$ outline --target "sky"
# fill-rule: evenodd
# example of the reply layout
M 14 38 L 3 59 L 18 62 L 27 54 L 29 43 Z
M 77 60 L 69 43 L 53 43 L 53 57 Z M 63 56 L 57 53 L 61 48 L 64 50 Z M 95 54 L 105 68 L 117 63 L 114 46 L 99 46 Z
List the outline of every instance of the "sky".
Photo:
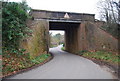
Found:
M 26 0 L 27 3 L 31 8 L 36 9 L 46 10 L 57 11 L 65 11 L 72 12 L 85 13 L 96 14 L 95 18 L 96 16 L 97 20 L 99 18 L 98 15 L 99 14 L 97 10 L 97 6 L 96 8 L 97 5 L 96 5 L 99 0 Z M 11 1 L 21 2 L 23 0 L 8 0 Z
M 56 11 L 64 11 L 71 12 L 84 13 L 95 14 L 95 18 L 98 19 L 99 19 L 99 12 L 97 8 L 97 2 L 100 0 L 26 0 L 27 4 L 32 8 L 35 9 L 45 10 Z M 20 2 L 23 0 L 8 0 L 11 1 Z

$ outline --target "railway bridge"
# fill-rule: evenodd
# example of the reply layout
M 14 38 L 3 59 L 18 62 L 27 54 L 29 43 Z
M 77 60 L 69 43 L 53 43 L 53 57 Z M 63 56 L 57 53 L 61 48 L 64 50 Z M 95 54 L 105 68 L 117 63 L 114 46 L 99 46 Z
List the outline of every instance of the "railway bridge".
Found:
M 36 55 L 40 55 L 38 54 L 42 52 L 40 51 L 47 52 L 49 51 L 49 30 L 61 30 L 65 31 L 65 45 L 66 51 L 73 53 L 77 53 L 78 51 L 85 50 L 102 50 L 113 51 L 117 51 L 118 49 L 118 43 L 117 39 L 116 39 L 109 34 L 104 31 L 99 27 L 103 25 L 104 24 L 97 24 L 99 23 L 95 21 L 95 14 L 78 13 L 70 12 L 64 12 L 54 11 L 38 10 L 32 9 L 32 11 L 30 13 L 32 17 L 32 19 L 30 19 L 27 21 L 27 25 L 33 30 L 33 33 L 32 33 L 30 38 L 27 39 L 22 42 L 22 46 L 28 50 L 30 52 Z

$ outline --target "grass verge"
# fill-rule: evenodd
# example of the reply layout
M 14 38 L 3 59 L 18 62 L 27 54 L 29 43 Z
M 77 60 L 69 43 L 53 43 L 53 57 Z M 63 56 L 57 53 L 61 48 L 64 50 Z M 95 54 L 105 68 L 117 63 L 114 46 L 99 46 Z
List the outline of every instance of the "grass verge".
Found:
M 43 62 L 50 57 L 51 57 L 51 54 L 42 54 L 39 56 L 33 59 L 28 58 L 26 55 L 22 56 L 17 57 L 19 56 L 12 54 L 14 55 L 9 55 L 8 53 L 9 57 L 5 57 L 7 56 L 3 57 L 3 67 L 2 72 L 4 77 L 5 76 L 10 75 L 12 72 L 12 74 L 17 72 L 23 69 L 26 69 L 41 63 Z
M 65 51 L 65 47 L 62 47 L 61 50 Z
M 78 54 L 85 57 L 93 59 L 101 60 L 112 64 L 118 65 L 120 62 L 120 55 L 111 53 L 111 52 L 100 51 L 92 52 L 84 51 L 80 51 Z
M 91 52 L 84 50 L 83 51 L 79 51 L 77 54 L 91 60 L 96 63 L 100 65 L 101 66 L 102 65 L 106 66 L 112 70 L 113 70 L 113 74 L 117 77 L 119 78 L 120 75 L 119 70 L 120 72 L 119 66 L 120 68 L 120 55 L 116 54 L 114 54 L 110 52 L 101 51 Z

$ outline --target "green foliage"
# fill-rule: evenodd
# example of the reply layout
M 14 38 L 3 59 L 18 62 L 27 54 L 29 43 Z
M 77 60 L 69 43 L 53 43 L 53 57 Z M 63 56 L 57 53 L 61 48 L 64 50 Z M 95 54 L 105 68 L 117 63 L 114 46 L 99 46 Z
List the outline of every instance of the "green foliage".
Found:
M 47 59 L 50 55 L 51 54 L 43 54 L 31 60 L 33 62 L 31 63 L 38 64 L 42 62 Z
M 59 33 L 54 36 L 54 37 L 58 39 L 59 41 L 61 38 L 61 34 Z
M 34 32 L 29 29 L 26 24 L 26 20 L 30 17 L 28 13 L 30 9 L 26 4 L 25 2 L 20 3 L 12 2 L 3 2 L 3 9 L 2 7 L 3 15 L 2 13 L 3 19 L 1 20 L 3 20 L 2 24 L 3 24 L 2 28 L 3 32 L 2 31 L 3 41 L 3 58 L 3 75 L 9 74 L 9 73 L 21 70 L 22 69 L 28 68 L 36 64 L 38 64 L 46 60 L 50 55 L 51 54 L 46 54 L 40 53 L 41 51 L 45 53 L 46 53 L 44 49 L 40 49 L 41 46 L 45 47 L 44 42 L 41 41 L 41 39 L 42 39 L 40 35 L 43 35 L 45 30 L 37 29 Z M 32 38 L 34 39 L 29 42 L 28 43 L 32 45 L 29 45 L 25 44 L 26 46 L 26 48 L 23 47 L 24 49 L 20 48 L 19 44 L 24 44 L 23 42 L 21 43 L 21 40 L 27 37 L 28 37 L 29 33 L 31 33 L 31 32 L 36 36 Z M 38 56 L 31 59 L 30 57 L 30 53 L 41 54 L 39 55 L 41 56 L 35 55 Z M 29 53 L 27 53 L 28 51 Z M 38 26 L 39 28 L 39 25 Z M 40 30 L 42 31 L 39 31 Z M 32 49 L 33 48 L 35 49 Z
M 57 34 L 52 36 L 50 33 L 50 45 L 51 49 L 52 47 L 56 47 L 61 44 L 64 44 L 64 35 L 62 35 L 59 33 Z
M 61 50 L 65 51 L 65 47 L 62 47 Z
M 2 7 L 3 5 L 2 11 L 3 15 L 2 13 L 2 22 L 3 20 L 2 24 L 2 28 L 3 48 L 5 49 L 12 50 L 10 49 L 14 50 L 18 50 L 19 48 L 19 43 L 22 38 L 26 37 L 29 29 L 26 25 L 26 21 L 29 16 L 28 14 L 28 10 L 30 10 L 30 9 L 26 4 L 25 2 L 20 3 L 12 2 L 3 2 L 3 3 Z
M 30 57 L 31 59 L 36 57 L 40 55 L 41 54 L 46 54 L 47 52 L 47 46 L 46 45 L 47 41 L 46 40 L 48 39 L 44 38 L 47 36 L 45 36 L 46 34 L 45 33 L 46 31 L 44 23 L 46 22 L 43 21 L 38 21 L 37 24 L 34 25 L 34 27 L 32 35 L 30 38 L 32 39 L 28 41 L 26 45 L 24 42 L 23 47 L 30 53 Z
M 89 52 L 87 50 L 83 50 L 81 51 L 80 51 L 76 54 L 82 55 L 87 52 Z
M 17 56 L 10 55 L 10 58 L 3 58 L 4 62 L 3 60 L 3 68 L 2 72 L 3 70 L 3 75 L 10 74 L 8 73 L 19 71 L 19 70 L 28 68 L 33 66 L 37 64 L 39 64 L 43 62 L 51 56 L 50 54 L 41 54 L 41 55 L 33 59 L 29 59 L 31 58 L 27 59 L 29 58 L 25 57 L 29 55 L 22 55 L 21 54 L 22 58 L 20 58 L 16 55 Z
M 120 63 L 120 56 L 112 53 L 110 52 L 101 51 L 97 51 L 95 52 L 84 52 L 82 55 L 82 56 L 90 58 L 92 58 L 105 61 L 107 62 L 114 63 L 115 64 Z

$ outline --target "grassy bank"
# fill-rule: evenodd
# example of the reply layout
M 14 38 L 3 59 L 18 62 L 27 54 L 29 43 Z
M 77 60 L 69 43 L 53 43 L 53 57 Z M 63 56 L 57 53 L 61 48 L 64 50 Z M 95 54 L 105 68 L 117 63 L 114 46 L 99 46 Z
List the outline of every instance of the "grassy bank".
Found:
M 9 74 L 14 72 L 15 73 L 20 70 L 25 69 L 26 69 L 35 65 L 39 64 L 43 62 L 51 56 L 50 54 L 42 54 L 39 56 L 33 59 L 30 59 L 28 56 L 28 55 L 17 56 L 16 54 L 9 55 L 9 53 L 7 56 L 3 56 L 3 71 L 2 69 L 3 73 L 3 77 L 5 75 L 9 75 Z
M 61 50 L 65 51 L 65 47 L 62 47 Z
M 111 52 L 100 51 L 92 52 L 84 51 L 80 51 L 78 54 L 85 57 L 92 59 L 100 60 L 106 62 L 110 63 L 111 64 L 116 65 L 120 64 L 120 55 L 111 53 Z

